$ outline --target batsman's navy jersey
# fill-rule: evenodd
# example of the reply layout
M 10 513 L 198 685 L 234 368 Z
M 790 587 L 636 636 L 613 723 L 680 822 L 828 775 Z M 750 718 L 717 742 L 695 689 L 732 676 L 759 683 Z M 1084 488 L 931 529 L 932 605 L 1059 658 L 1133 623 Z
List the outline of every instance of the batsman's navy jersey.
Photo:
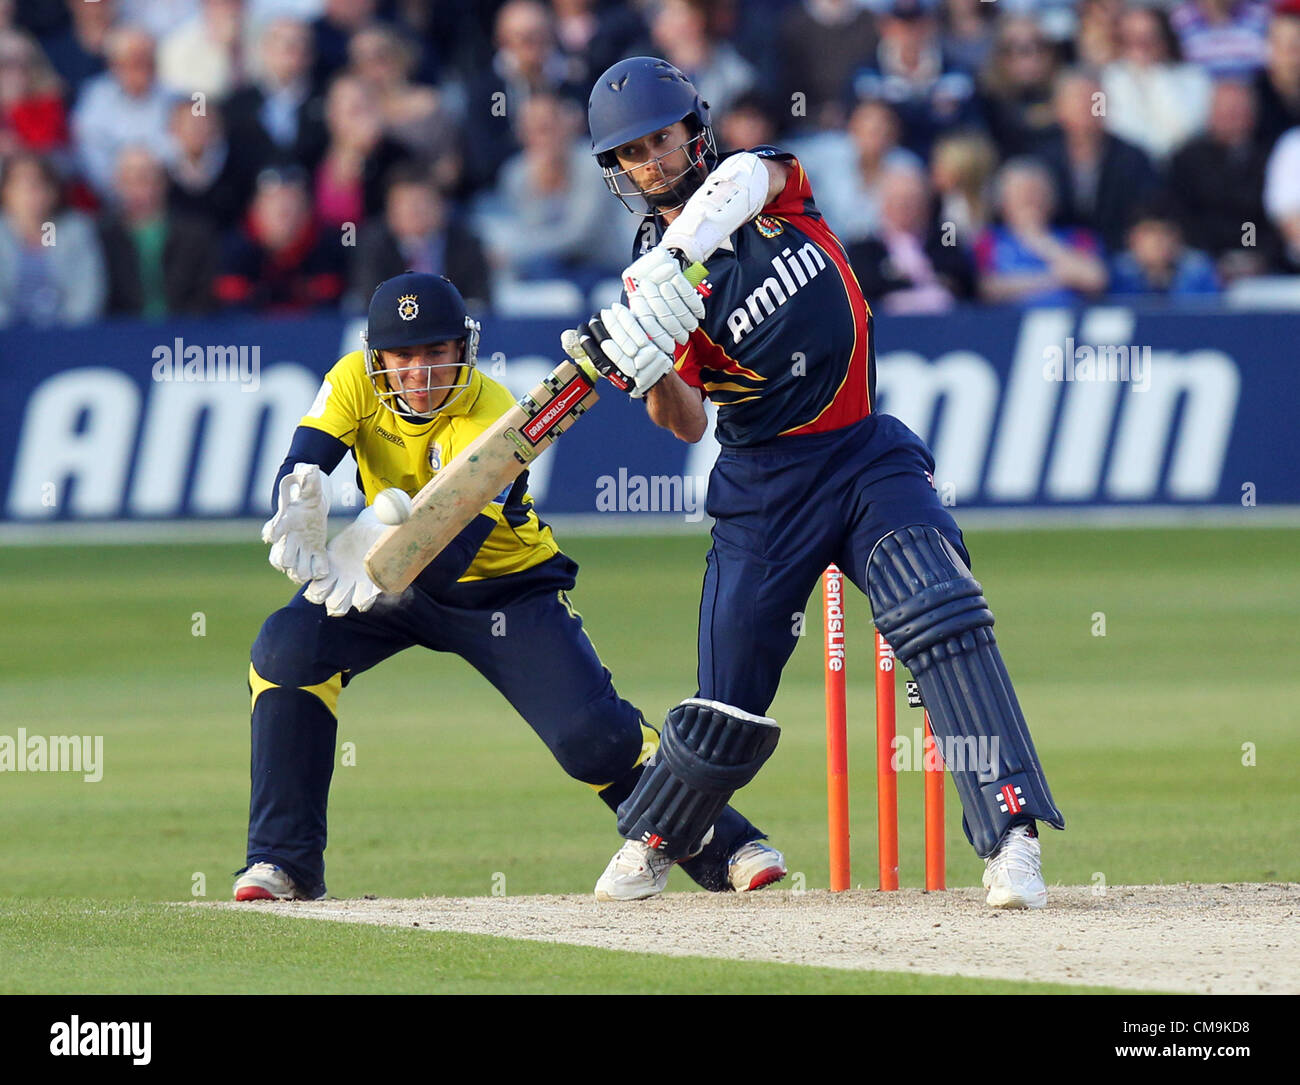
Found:
M 787 435 L 806 435 L 836 430 L 860 420 L 871 412 L 875 388 L 872 316 L 840 242 L 817 211 L 807 175 L 793 155 L 762 146 L 751 153 L 789 163 L 791 171 L 783 191 L 730 237 L 731 248 L 721 247 L 709 258 L 705 318 L 686 344 L 676 349 L 676 366 L 684 381 L 700 389 L 717 405 L 717 438 L 724 447 L 749 446 Z M 656 241 L 665 227 L 661 219 L 655 218 Z

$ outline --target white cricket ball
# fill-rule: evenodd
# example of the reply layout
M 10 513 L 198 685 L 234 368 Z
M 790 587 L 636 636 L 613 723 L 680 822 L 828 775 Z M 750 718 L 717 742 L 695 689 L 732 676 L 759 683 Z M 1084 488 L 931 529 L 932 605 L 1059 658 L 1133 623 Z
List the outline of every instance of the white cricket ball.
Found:
M 372 504 L 377 520 L 386 525 L 393 526 L 403 523 L 410 517 L 412 510 L 412 498 L 403 490 L 395 487 L 386 489 L 377 494 Z

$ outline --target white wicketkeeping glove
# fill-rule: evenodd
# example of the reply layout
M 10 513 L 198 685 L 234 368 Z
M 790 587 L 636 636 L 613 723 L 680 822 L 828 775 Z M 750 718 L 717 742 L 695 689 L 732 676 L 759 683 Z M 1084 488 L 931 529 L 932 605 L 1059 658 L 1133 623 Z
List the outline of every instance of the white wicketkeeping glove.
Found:
M 672 341 L 683 346 L 705 315 L 703 300 L 685 276 L 682 265 L 675 250 L 658 245 L 629 265 L 621 274 L 628 297 L 628 307 L 646 333 L 662 351 L 670 355 L 673 351 Z
M 619 303 L 601 311 L 599 321 L 605 332 L 604 336 L 597 335 L 600 348 L 606 357 L 634 387 L 627 393 L 634 398 L 641 398 L 674 366 L 670 340 L 667 352 L 654 342 L 628 308 Z M 597 334 L 600 329 L 592 328 Z
M 363 613 L 370 609 L 382 593 L 380 588 L 371 581 L 364 567 L 364 559 L 373 544 L 389 528 L 378 519 L 372 506 L 367 506 L 358 517 L 332 540 L 328 547 L 329 569 L 326 575 L 311 582 L 304 594 L 310 602 L 325 605 L 329 616 L 343 616 L 352 608 Z
M 304 584 L 316 577 L 324 576 L 330 569 L 326 546 L 329 500 L 319 465 L 298 463 L 292 472 L 281 479 L 278 492 L 278 508 L 275 514 L 262 528 L 261 539 L 270 545 L 269 562 L 273 567 L 287 575 L 294 583 Z

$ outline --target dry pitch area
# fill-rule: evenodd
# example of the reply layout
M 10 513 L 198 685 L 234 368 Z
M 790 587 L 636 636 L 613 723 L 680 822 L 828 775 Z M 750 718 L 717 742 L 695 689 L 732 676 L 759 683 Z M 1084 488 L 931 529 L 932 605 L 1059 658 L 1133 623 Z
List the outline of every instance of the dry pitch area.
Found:
M 343 900 L 258 904 L 259 908 L 297 917 L 482 934 L 678 956 L 705 956 L 845 968 L 1057 982 L 1194 993 L 1300 993 L 1300 884 L 1186 885 L 1110 887 L 1096 895 L 1091 887 L 1053 887 L 1048 908 L 1037 912 L 998 912 L 985 907 L 980 889 L 955 889 L 943 893 L 809 890 L 803 893 L 769 890 L 751 896 L 673 893 L 639 904 L 600 904 L 589 896 L 558 896 Z

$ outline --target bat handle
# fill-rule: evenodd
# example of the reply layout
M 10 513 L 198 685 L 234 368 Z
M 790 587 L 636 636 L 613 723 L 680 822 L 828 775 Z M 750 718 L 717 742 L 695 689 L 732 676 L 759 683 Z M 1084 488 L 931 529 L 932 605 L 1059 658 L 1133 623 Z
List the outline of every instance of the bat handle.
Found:
M 586 378 L 595 384 L 599 381 L 599 373 L 582 346 L 576 330 L 568 329 L 562 335 L 562 347 Z
M 684 274 L 688 281 L 693 286 L 698 288 L 707 276 L 708 270 L 705 265 L 699 262 L 695 262 L 684 269 Z

